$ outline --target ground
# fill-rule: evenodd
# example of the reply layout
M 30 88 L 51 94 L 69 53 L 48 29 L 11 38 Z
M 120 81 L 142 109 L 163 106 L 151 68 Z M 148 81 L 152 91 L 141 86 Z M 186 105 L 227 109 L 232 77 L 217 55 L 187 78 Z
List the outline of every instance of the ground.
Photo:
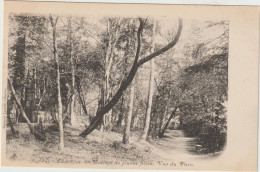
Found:
M 182 130 L 167 130 L 164 138 L 155 140 L 151 139 L 147 141 L 138 141 L 138 137 L 133 135 L 130 140 L 131 143 L 127 145 L 122 144 L 122 135 L 114 132 L 101 132 L 97 130 L 93 132 L 85 139 L 78 136 L 80 132 L 84 129 L 84 126 L 80 126 L 76 127 L 66 126 L 65 131 L 65 148 L 62 152 L 58 150 L 58 132 L 48 130 L 47 137 L 47 141 L 43 142 L 35 140 L 33 136 L 29 134 L 26 124 L 18 124 L 15 128 L 19 127 L 20 132 L 18 137 L 12 136 L 8 130 L 7 135 L 6 145 L 7 153 L 7 157 L 12 160 L 25 161 L 36 163 L 46 164 L 50 163 L 73 164 L 85 163 L 90 164 L 103 164 L 116 163 L 114 162 L 136 165 L 136 163 L 144 162 L 148 164 L 158 163 L 159 161 L 170 162 L 174 160 L 179 160 L 183 159 L 188 160 L 213 158 L 216 154 L 206 155 L 202 155 L 195 151 L 196 143 L 194 138 L 185 137 Z

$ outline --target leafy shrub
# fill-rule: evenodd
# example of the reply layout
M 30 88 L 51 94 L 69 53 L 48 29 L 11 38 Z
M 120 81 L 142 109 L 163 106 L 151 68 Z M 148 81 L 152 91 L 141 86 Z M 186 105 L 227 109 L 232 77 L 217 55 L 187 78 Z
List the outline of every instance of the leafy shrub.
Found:
M 184 120 L 183 125 L 182 127 L 186 134 L 187 135 L 189 136 L 198 138 L 198 142 L 206 149 L 206 152 L 214 152 L 220 150 L 224 147 L 226 140 L 226 132 L 227 128 L 226 123 L 226 119 L 224 115 L 208 114 L 204 114 L 206 115 L 191 115 L 187 116 L 182 120 Z

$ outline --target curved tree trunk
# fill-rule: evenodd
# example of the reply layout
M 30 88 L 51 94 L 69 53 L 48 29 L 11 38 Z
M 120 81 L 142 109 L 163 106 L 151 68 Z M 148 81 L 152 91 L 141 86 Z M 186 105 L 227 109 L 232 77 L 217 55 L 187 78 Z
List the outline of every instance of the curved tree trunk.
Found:
M 125 80 L 123 81 L 118 90 L 109 102 L 102 108 L 98 111 L 92 123 L 81 133 L 80 132 L 80 136 L 85 137 L 93 131 L 101 122 L 104 115 L 110 110 L 114 107 L 114 106 L 119 100 L 123 94 L 123 93 L 131 83 L 139 67 L 148 61 L 167 51 L 175 45 L 178 41 L 180 37 L 182 29 L 182 21 L 183 20 L 179 19 L 179 25 L 177 33 L 174 39 L 174 40 L 164 47 L 153 53 L 139 60 L 139 57 L 141 45 L 141 35 L 143 28 L 143 23 L 142 19 L 138 19 L 140 20 L 140 25 L 138 29 L 137 36 L 137 48 L 134 62 L 129 74 Z

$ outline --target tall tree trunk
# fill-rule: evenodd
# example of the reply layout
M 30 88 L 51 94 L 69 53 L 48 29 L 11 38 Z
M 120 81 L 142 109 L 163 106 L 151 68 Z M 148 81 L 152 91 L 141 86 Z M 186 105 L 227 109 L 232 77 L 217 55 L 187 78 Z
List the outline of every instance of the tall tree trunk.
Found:
M 183 20 L 179 19 L 179 25 L 177 33 L 174 39 L 168 44 L 164 47 L 149 55 L 139 60 L 141 45 L 141 35 L 143 28 L 144 23 L 142 19 L 139 19 L 140 23 L 137 33 L 137 47 L 134 62 L 130 71 L 127 77 L 122 82 L 119 88 L 115 94 L 106 105 L 99 110 L 98 110 L 94 119 L 93 119 L 91 124 L 82 132 L 80 134 L 81 137 L 85 137 L 97 128 L 97 127 L 102 121 L 103 116 L 114 107 L 114 106 L 120 99 L 125 91 L 131 83 L 134 78 L 136 73 L 137 73 L 139 67 L 148 61 L 162 54 L 170 49 L 175 46 L 179 39 L 182 31 L 182 21 Z
M 72 34 L 71 17 L 68 19 L 68 23 L 69 39 L 70 55 L 71 68 L 72 74 L 72 85 L 71 83 L 72 96 L 70 106 L 71 104 L 70 118 L 71 116 L 70 123 L 73 127 L 74 126 L 76 122 L 75 105 L 75 66 L 73 52 L 73 47 Z
M 23 25 L 18 27 L 22 27 L 22 28 L 19 28 L 18 36 L 16 46 L 15 44 L 15 48 L 16 54 L 14 60 L 14 66 L 17 66 L 14 68 L 13 85 L 14 89 L 18 91 L 17 92 L 22 93 L 23 91 L 24 86 L 23 82 L 26 78 L 25 79 L 26 71 L 26 51 L 25 53 L 26 45 L 26 31 L 23 29 Z M 22 96 L 21 97 L 22 99 Z M 22 100 L 21 101 L 22 103 Z
M 23 28 L 23 24 L 19 24 L 19 31 L 17 35 L 18 37 L 17 42 L 15 47 L 16 49 L 16 55 L 14 61 L 14 65 L 16 66 L 14 69 L 13 85 L 15 90 L 17 90 L 17 92 L 21 93 L 20 100 L 21 103 L 24 109 L 25 109 L 24 102 L 24 95 L 25 87 L 24 80 L 26 79 L 25 75 L 26 75 L 26 37 L 26 32 Z M 22 116 L 20 111 L 19 110 L 18 114 L 20 118 L 17 120 L 20 122 L 25 122 L 23 118 L 20 116 Z
M 57 52 L 56 32 L 56 25 L 58 20 L 58 16 L 55 20 L 50 16 L 50 19 L 52 27 L 53 45 L 53 53 L 56 64 L 56 70 L 57 76 L 56 80 L 57 84 L 58 98 L 57 96 L 58 102 L 58 116 L 59 134 L 59 149 L 62 150 L 64 149 L 64 132 L 63 123 L 63 119 L 62 115 L 63 115 L 62 107 L 61 90 L 60 78 L 59 63 L 59 58 Z
M 109 34 L 109 38 L 108 45 L 105 58 L 105 72 L 104 89 L 104 105 L 109 101 L 111 92 L 110 83 L 110 77 L 111 69 L 114 58 L 114 50 L 116 43 L 118 39 L 118 34 L 120 27 L 121 18 L 119 18 L 116 24 L 116 28 L 117 26 L 114 36 L 110 31 L 110 23 L 108 19 L 107 26 L 107 31 Z M 111 119 L 112 111 L 110 110 L 104 115 L 103 122 L 104 126 L 111 125 Z M 101 130 L 103 130 L 103 126 L 101 126 Z
M 125 117 L 125 125 L 123 137 L 123 142 L 124 144 L 128 144 L 129 143 L 130 133 L 131 122 L 133 110 L 134 94 L 134 89 L 135 89 L 134 87 L 135 83 L 134 85 L 134 80 L 133 80 L 131 85 L 130 88 L 130 95 L 128 108 L 128 112 L 126 116 Z
M 154 88 L 154 59 L 151 59 L 150 62 L 150 71 L 149 88 L 148 98 L 146 114 L 145 118 L 144 129 L 142 134 L 140 138 L 142 140 L 146 140 L 146 137 L 147 139 L 150 123 L 151 114 L 152 104 Z M 156 30 L 155 22 L 155 18 L 153 21 L 153 27 L 151 49 L 151 53 L 155 52 L 154 51 L 155 44 L 154 40 L 155 36 L 155 28 Z

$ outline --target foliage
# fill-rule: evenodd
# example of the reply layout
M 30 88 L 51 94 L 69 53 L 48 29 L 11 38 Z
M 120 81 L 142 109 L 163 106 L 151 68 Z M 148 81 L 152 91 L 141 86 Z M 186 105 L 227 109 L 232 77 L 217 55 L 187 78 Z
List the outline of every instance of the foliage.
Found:
M 185 94 L 190 99 L 182 103 L 180 107 L 183 114 L 182 116 L 183 126 L 184 131 L 189 135 L 187 136 L 198 137 L 199 141 L 206 149 L 206 150 L 211 152 L 219 150 L 225 145 L 227 128 L 226 123 L 226 108 L 224 105 L 227 100 L 227 54 L 223 54 L 219 55 L 216 55 L 212 57 L 207 61 L 202 64 L 198 65 L 192 66 L 186 69 L 186 75 L 188 75 L 189 79 L 192 84 L 192 88 L 188 88 L 189 92 Z
M 174 47 L 155 58 L 155 79 L 149 135 L 155 138 L 163 135 L 171 120 L 176 116 L 180 116 L 182 128 L 188 136 L 199 138 L 198 142 L 204 147 L 206 152 L 214 152 L 222 149 L 225 144 L 227 128 L 226 123 L 226 104 L 228 97 L 228 23 L 224 21 L 184 21 L 185 29 Z M 133 66 L 138 45 L 138 34 L 140 19 L 133 17 L 100 17 L 60 16 L 56 26 L 57 33 L 56 38 L 60 72 L 60 84 L 64 123 L 70 122 L 71 106 L 75 106 L 78 123 L 89 126 L 96 115 L 97 111 L 104 107 L 114 96 L 125 81 Z M 53 53 L 53 46 L 52 27 L 47 15 L 12 14 L 9 18 L 8 63 L 9 77 L 13 82 L 14 89 L 27 115 L 31 122 L 38 122 L 33 116 L 39 112 L 45 112 L 52 118 L 51 122 L 57 122 L 58 103 L 57 74 L 57 66 Z M 131 124 L 131 133 L 140 134 L 144 128 L 145 114 L 146 110 L 149 84 L 149 64 L 142 64 L 135 73 L 135 91 Z M 119 99 L 107 114 L 111 114 L 112 131 L 122 134 L 125 125 L 123 120 L 129 109 L 128 105 L 130 90 L 126 87 Z M 177 24 L 174 19 L 166 19 L 161 18 L 156 20 L 155 52 L 176 38 Z M 143 60 L 150 52 L 153 33 L 153 18 L 142 19 L 143 27 L 140 35 L 140 56 L 139 61 Z M 9 99 L 8 104 L 13 123 L 23 122 L 21 112 L 16 104 Z M 72 66 L 75 65 L 75 90 L 73 90 Z M 74 105 L 71 102 L 71 98 L 74 93 L 75 99 Z M 9 89 L 8 95 L 10 99 L 11 92 Z

